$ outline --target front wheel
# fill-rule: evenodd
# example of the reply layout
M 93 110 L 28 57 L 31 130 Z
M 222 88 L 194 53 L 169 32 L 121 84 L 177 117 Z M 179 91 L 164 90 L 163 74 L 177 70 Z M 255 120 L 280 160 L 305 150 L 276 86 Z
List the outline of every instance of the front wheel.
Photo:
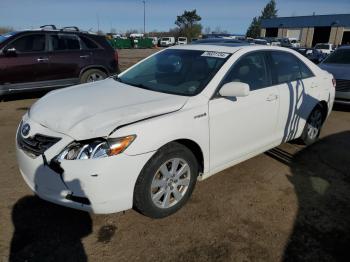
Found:
M 303 142 L 307 145 L 309 145 L 317 141 L 319 137 L 324 120 L 324 115 L 321 107 L 320 106 L 316 106 L 313 110 L 309 116 L 303 131 L 301 138 Z
M 134 192 L 134 208 L 138 211 L 147 216 L 154 218 L 160 218 L 168 216 L 174 213 L 182 207 L 188 200 L 195 186 L 198 174 L 198 164 L 196 158 L 190 150 L 181 144 L 175 143 L 171 143 L 160 149 L 148 162 L 137 179 Z

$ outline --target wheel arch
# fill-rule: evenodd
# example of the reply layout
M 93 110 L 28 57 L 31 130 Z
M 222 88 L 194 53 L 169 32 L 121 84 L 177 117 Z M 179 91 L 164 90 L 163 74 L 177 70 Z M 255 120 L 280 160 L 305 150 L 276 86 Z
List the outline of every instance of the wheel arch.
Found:
M 110 75 L 108 69 L 101 65 L 92 65 L 85 67 L 82 69 L 81 70 L 79 76 L 79 80 L 85 72 L 92 69 L 97 69 L 103 71 L 108 76 Z
M 198 162 L 199 168 L 200 173 L 203 173 L 204 169 L 204 155 L 202 150 L 198 143 L 190 139 L 179 139 L 175 140 L 168 143 L 174 142 L 178 143 L 186 147 L 193 153 L 196 158 Z
M 316 106 L 319 106 L 321 108 L 323 116 L 323 123 L 326 119 L 328 114 L 328 105 L 326 101 L 323 100 L 319 102 Z

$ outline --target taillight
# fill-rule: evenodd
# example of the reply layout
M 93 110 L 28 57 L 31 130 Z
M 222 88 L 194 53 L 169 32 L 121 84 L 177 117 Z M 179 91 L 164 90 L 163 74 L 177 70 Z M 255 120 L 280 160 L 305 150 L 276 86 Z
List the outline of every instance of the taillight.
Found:
M 332 81 L 334 89 L 335 87 L 336 89 L 336 79 L 333 78 Z

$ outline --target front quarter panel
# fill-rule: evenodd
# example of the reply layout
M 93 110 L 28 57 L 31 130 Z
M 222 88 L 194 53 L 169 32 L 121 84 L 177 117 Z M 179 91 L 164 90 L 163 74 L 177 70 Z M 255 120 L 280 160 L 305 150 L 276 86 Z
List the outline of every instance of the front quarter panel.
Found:
M 201 99 L 191 98 L 192 101 L 185 105 L 185 107 L 178 111 L 142 121 L 122 127 L 114 132 L 110 137 L 120 137 L 135 134 L 138 136 L 133 143 L 126 149 L 125 154 L 130 155 L 137 155 L 158 150 L 160 148 L 166 144 L 173 141 L 183 139 L 191 140 L 199 145 L 202 151 L 204 160 L 204 173 L 209 172 L 209 138 L 208 115 L 208 106 L 207 102 L 200 101 Z

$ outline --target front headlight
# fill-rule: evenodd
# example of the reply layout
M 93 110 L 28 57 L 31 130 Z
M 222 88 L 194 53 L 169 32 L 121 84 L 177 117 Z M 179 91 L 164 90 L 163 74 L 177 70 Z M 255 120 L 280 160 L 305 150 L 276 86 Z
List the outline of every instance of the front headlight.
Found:
M 57 157 L 57 161 L 64 160 L 77 160 L 94 159 L 117 155 L 125 151 L 128 146 L 136 139 L 136 135 L 131 135 L 124 137 L 117 138 L 101 139 L 91 140 L 87 142 L 74 142 L 67 146 Z

